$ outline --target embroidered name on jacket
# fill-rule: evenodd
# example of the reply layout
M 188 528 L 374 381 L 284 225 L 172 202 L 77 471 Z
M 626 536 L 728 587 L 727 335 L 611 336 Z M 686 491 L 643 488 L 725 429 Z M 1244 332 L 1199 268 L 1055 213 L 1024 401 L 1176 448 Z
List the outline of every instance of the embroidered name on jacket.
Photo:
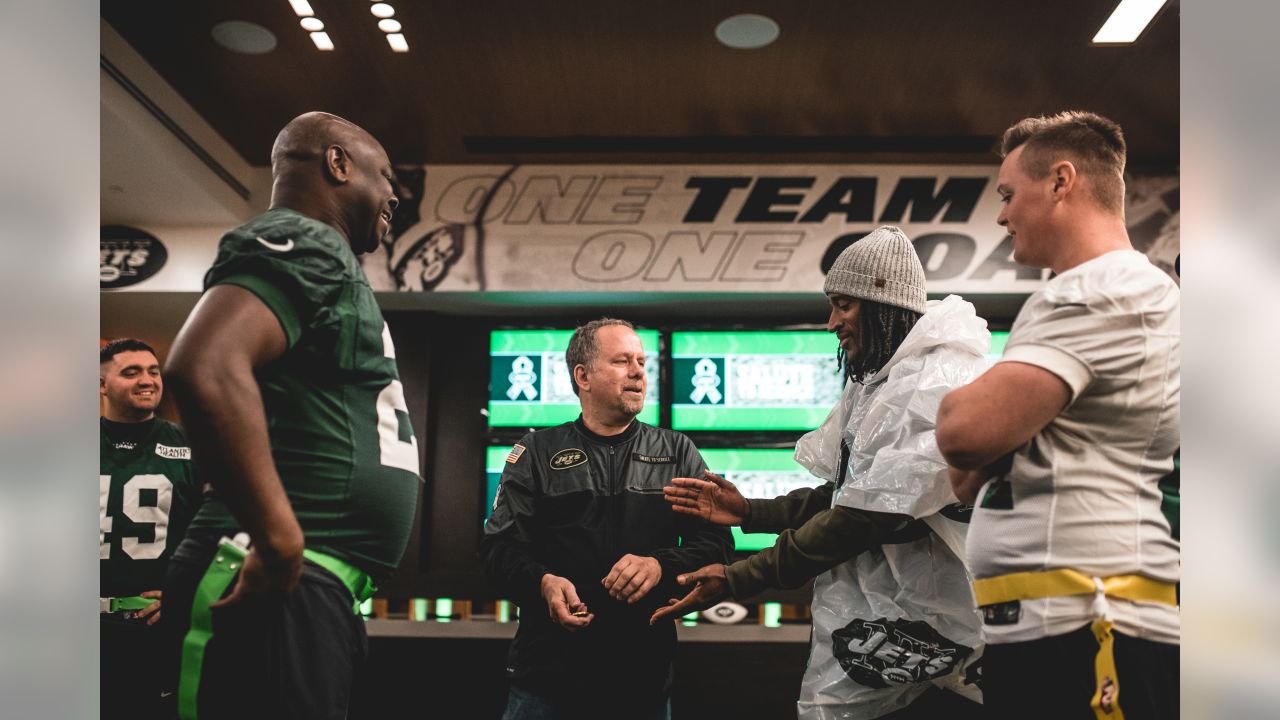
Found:
M 586 463 L 587 459 L 585 452 L 580 449 L 574 448 L 570 448 L 558 452 L 550 458 L 550 467 L 554 470 L 559 470 L 574 467 Z
M 674 464 L 676 459 L 672 456 L 655 456 L 642 454 L 633 452 L 632 455 L 633 460 L 644 463 L 655 464 Z

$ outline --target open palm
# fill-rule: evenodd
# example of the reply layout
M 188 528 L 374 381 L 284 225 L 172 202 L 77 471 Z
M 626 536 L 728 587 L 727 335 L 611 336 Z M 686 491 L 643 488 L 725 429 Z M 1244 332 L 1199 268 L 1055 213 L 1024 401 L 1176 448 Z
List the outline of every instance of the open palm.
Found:
M 698 517 L 712 523 L 727 526 L 741 525 L 748 512 L 747 502 L 733 483 L 708 470 L 703 472 L 706 479 L 684 478 L 673 478 L 672 484 L 663 488 L 664 497 L 676 512 Z

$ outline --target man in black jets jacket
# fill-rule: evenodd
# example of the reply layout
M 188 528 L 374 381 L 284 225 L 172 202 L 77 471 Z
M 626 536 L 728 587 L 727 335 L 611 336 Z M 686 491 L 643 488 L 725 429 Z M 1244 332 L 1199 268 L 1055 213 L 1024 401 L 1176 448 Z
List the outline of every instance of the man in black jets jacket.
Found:
M 729 531 L 698 519 L 669 512 L 661 490 L 673 477 L 700 477 L 705 465 L 689 438 L 636 421 L 647 393 L 643 347 L 629 322 L 603 318 L 576 329 L 565 356 L 583 412 L 577 421 L 528 434 L 510 452 L 482 545 L 488 571 L 499 591 L 522 606 L 521 621 L 509 653 L 507 672 L 512 687 L 504 720 L 553 717 L 668 718 L 672 660 L 676 641 L 674 624 L 649 625 L 649 616 L 669 598 L 683 594 L 674 583 L 676 575 L 729 559 L 733 546 Z

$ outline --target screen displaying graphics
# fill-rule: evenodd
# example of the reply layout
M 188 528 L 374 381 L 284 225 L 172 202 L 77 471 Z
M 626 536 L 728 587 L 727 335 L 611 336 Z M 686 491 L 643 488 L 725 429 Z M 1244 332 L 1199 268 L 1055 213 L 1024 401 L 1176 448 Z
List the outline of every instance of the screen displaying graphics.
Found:
M 672 426 L 678 430 L 809 430 L 818 426 L 838 399 L 843 385 L 836 358 L 838 343 L 835 335 L 822 331 L 724 331 L 716 332 L 672 332 L 673 379 Z
M 570 374 L 565 362 L 565 353 L 572 330 L 511 330 L 492 332 L 490 346 L 490 373 L 489 426 L 494 427 L 543 427 L 556 425 L 575 419 L 580 412 L 579 400 L 572 390 Z M 655 330 L 637 330 L 646 354 L 647 395 L 644 408 L 638 417 L 643 422 L 656 425 L 659 419 L 659 365 L 658 361 L 659 333 Z
M 802 487 L 814 487 L 822 484 L 821 480 L 813 476 L 793 459 L 794 450 L 786 449 L 701 449 L 700 452 L 709 469 L 734 483 L 740 492 L 747 498 L 771 499 Z M 739 527 L 733 527 L 732 531 L 736 551 L 757 551 L 772 545 L 777 537 L 771 533 L 743 533 Z
M 986 356 L 988 367 L 994 364 L 1001 358 L 1009 336 L 1009 332 L 1004 332 L 992 331 L 991 338 L 990 350 Z
M 486 490 L 485 513 L 484 517 L 486 521 L 492 513 L 498 487 L 512 447 L 507 445 L 491 446 L 486 449 Z

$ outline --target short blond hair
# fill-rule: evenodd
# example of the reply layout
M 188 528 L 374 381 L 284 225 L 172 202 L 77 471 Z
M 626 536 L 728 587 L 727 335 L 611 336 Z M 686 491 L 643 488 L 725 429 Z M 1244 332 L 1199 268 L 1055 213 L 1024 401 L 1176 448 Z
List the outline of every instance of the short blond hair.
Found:
M 1105 209 L 1122 215 L 1125 189 L 1124 178 L 1127 149 L 1122 130 L 1118 124 L 1098 114 L 1080 111 L 1066 111 L 1055 115 L 1025 118 L 1007 129 L 1002 136 L 1000 154 L 1003 158 L 1021 146 L 1025 147 L 1018 166 L 1031 177 L 1038 179 L 1047 175 L 1054 163 L 1064 159 L 1072 162 L 1080 173 L 1088 177 L 1093 197 Z

